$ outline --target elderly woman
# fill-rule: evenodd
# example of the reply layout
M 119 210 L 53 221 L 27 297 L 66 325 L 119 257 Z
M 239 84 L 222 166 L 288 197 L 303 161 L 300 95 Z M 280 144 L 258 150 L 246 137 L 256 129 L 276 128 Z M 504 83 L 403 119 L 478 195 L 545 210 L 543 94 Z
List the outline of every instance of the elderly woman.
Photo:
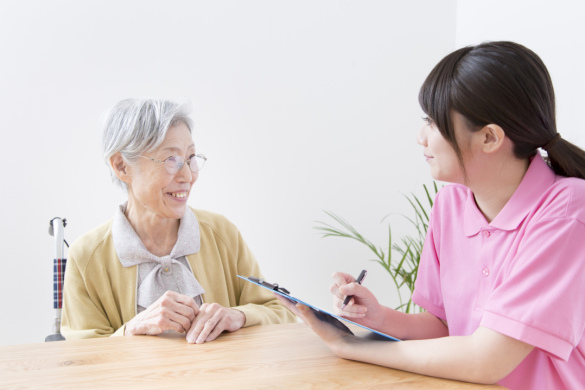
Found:
M 103 138 L 104 159 L 111 170 L 113 180 L 127 190 L 128 202 L 119 206 L 112 219 L 84 235 L 71 246 L 65 278 L 62 332 L 66 339 L 98 337 L 117 335 L 155 335 L 169 330 L 184 333 L 189 343 L 201 343 L 214 340 L 222 331 L 237 331 L 240 327 L 294 321 L 295 317 L 267 291 L 237 278 L 237 274 L 261 276 L 259 267 L 236 227 L 220 215 L 187 207 L 187 201 L 206 158 L 196 152 L 191 133 L 192 123 L 184 106 L 168 101 L 131 99 L 122 101 L 113 108 L 106 120 Z

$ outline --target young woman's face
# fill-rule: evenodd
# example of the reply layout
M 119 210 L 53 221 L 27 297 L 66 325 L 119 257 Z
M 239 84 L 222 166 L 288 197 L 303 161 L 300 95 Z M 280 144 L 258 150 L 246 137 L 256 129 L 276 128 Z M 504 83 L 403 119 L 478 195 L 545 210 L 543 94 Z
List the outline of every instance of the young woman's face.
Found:
M 425 118 L 425 122 L 417 137 L 417 143 L 424 147 L 423 152 L 431 171 L 430 173 L 434 180 L 464 184 L 465 175 L 455 151 L 449 142 L 444 138 L 434 122 L 429 118 Z M 460 114 L 454 113 L 461 118 L 453 117 L 455 130 L 458 139 L 464 136 L 465 128 L 462 128 L 463 124 L 463 118 Z M 463 143 L 458 142 L 459 146 Z

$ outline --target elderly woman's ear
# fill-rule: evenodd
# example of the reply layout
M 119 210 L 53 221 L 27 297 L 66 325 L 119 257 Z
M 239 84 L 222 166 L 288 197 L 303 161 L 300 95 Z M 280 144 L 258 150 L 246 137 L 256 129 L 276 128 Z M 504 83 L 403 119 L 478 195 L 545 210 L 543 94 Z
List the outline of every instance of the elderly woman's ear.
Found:
M 113 170 L 118 178 L 122 181 L 126 183 L 130 183 L 130 178 L 128 170 L 129 167 L 124 159 L 120 153 L 115 153 L 110 159 L 110 163 Z

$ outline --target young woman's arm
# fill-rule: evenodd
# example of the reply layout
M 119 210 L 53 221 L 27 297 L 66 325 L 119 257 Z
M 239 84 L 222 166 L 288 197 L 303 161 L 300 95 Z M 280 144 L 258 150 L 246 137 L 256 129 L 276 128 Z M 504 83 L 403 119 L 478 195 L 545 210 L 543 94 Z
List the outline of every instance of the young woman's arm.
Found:
M 355 337 L 342 337 L 327 343 L 334 353 L 343 358 L 375 364 L 420 374 L 477 383 L 488 384 L 495 383 L 507 376 L 532 350 L 532 346 L 496 332 L 488 328 L 480 327 L 471 336 L 454 336 L 425 340 L 417 340 L 396 342 L 374 341 L 368 341 Z M 303 315 L 307 315 L 306 310 L 302 310 Z
M 342 358 L 364 362 L 431 376 L 485 384 L 496 383 L 510 373 L 532 350 L 532 346 L 486 328 L 481 327 L 471 336 L 445 337 L 423 340 L 411 340 L 396 342 L 369 340 L 350 335 L 317 318 L 308 307 L 299 304 L 295 306 L 289 301 L 281 299 L 284 304 L 303 319 L 329 347 L 333 352 Z M 426 316 L 413 316 L 423 324 L 430 320 L 429 313 L 420 313 Z M 445 328 L 439 319 L 434 318 L 434 324 L 438 323 Z

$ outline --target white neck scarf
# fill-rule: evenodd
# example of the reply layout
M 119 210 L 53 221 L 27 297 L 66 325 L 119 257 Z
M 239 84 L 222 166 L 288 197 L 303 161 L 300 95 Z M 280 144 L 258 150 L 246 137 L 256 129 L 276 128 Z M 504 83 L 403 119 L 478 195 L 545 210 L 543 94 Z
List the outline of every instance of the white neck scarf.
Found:
M 145 276 L 137 290 L 137 304 L 144 308 L 148 307 L 163 295 L 166 291 L 170 289 L 182 294 L 195 298 L 205 292 L 189 268 L 185 258 L 185 264 L 178 260 L 188 255 L 199 252 L 200 248 L 200 236 L 199 225 L 195 215 L 188 206 L 180 222 L 177 241 L 170 254 L 159 258 L 148 251 L 134 230 L 124 214 L 126 202 L 117 209 L 113 219 L 112 230 L 114 245 L 120 261 L 124 267 L 139 266 L 139 267 L 148 266 L 150 272 Z

